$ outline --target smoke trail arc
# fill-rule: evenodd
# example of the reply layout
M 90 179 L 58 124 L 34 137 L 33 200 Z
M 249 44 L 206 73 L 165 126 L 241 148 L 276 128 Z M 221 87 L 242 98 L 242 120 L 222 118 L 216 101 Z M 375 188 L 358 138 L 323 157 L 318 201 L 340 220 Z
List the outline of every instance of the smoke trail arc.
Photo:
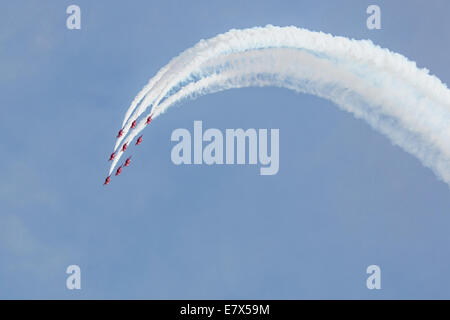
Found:
M 214 45 L 210 49 L 206 42 L 202 42 L 200 58 L 189 63 L 185 58 L 183 64 L 172 64 L 153 84 L 130 119 L 139 117 L 151 105 L 154 119 L 169 108 L 184 99 L 228 89 L 252 86 L 277 86 L 315 95 L 331 100 L 341 108 L 367 121 L 370 125 L 390 138 L 392 142 L 419 158 L 424 165 L 432 169 L 436 175 L 450 185 L 450 92 L 436 77 L 429 75 L 427 70 L 421 70 L 401 55 L 380 48 L 367 41 L 358 41 L 295 28 L 269 27 L 231 31 L 210 40 Z M 145 126 L 144 120 L 124 138 L 128 144 Z M 195 57 L 196 46 L 188 50 L 190 57 Z M 121 151 L 111 167 L 111 173 L 121 156 Z

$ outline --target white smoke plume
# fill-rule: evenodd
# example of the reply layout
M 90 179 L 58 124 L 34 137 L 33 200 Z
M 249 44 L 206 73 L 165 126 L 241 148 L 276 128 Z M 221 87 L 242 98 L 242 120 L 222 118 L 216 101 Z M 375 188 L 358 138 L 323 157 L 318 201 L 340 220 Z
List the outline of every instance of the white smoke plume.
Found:
M 435 77 L 429 75 L 427 70 L 421 70 L 403 56 L 375 46 L 369 41 L 358 41 L 309 31 L 293 27 L 283 28 L 270 26 L 243 30 L 234 30 L 201 43 L 187 52 L 189 59 L 177 58 L 184 63 L 174 63 L 155 81 L 130 120 L 139 116 L 152 104 L 153 119 L 181 99 L 233 88 L 252 86 L 278 86 L 316 95 L 332 100 L 340 107 L 367 121 L 371 126 L 388 136 L 393 142 L 420 159 L 424 165 L 432 169 L 441 179 L 450 185 L 450 91 Z M 145 126 L 145 118 L 125 139 L 128 144 Z M 121 156 L 120 151 L 111 167 L 111 173 Z M 195 47 L 201 52 L 199 56 L 195 55 Z

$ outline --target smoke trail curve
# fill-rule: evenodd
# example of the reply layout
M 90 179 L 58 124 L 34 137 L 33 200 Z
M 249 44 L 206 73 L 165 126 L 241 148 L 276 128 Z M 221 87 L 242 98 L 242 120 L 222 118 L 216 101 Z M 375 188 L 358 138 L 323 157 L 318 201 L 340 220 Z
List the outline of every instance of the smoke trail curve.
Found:
M 428 75 L 426 70 L 416 69 L 415 64 L 400 56 L 366 42 L 362 45 L 385 56 L 377 59 L 355 58 L 355 50 L 350 50 L 353 54 L 339 54 L 342 50 L 324 52 L 307 49 L 297 50 L 264 48 L 260 50 L 225 50 L 217 55 L 210 55 L 194 67 L 190 65 L 173 68 L 169 77 L 167 71 L 148 93 L 158 97 L 151 110 L 155 118 L 173 104 L 186 97 L 210 93 L 231 88 L 273 85 L 313 94 L 332 100 L 340 107 L 364 119 L 375 128 L 390 137 L 393 142 L 419 158 L 424 165 L 431 168 L 445 182 L 450 182 L 449 153 L 449 90 L 435 77 Z M 126 140 L 128 142 L 145 127 L 142 121 Z M 346 39 L 356 46 L 360 46 L 361 42 Z M 141 103 L 140 110 L 145 110 L 148 106 Z M 111 167 L 112 171 L 119 158 Z M 398 66 L 393 62 L 402 62 Z

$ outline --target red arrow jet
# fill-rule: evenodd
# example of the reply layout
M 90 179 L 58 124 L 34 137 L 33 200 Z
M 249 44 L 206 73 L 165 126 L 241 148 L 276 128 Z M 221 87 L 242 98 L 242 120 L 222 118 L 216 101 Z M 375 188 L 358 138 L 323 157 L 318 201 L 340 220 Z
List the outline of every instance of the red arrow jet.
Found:
M 150 115 L 147 119 L 146 123 L 147 125 L 150 124 L 151 120 L 152 120 L 152 116 Z
M 121 129 L 118 133 L 117 138 L 121 137 L 123 134 L 123 129 Z
M 127 143 L 125 143 L 122 148 L 122 150 L 124 153 L 127 148 Z
M 142 141 L 142 135 L 137 139 L 136 144 L 137 145 L 139 145 Z
M 113 160 L 115 157 L 115 152 L 113 152 L 110 156 L 109 161 Z
M 124 164 L 125 167 L 128 167 L 130 165 L 130 161 L 131 157 L 127 158 Z
M 105 180 L 104 185 L 106 185 L 110 183 L 110 176 L 108 176 Z
M 136 120 L 134 120 L 131 125 L 131 127 L 132 129 L 136 127 Z
M 115 174 L 116 176 L 120 175 L 120 174 L 122 170 L 122 166 L 119 166 L 121 167 L 117 167 L 119 168 L 117 169 Z

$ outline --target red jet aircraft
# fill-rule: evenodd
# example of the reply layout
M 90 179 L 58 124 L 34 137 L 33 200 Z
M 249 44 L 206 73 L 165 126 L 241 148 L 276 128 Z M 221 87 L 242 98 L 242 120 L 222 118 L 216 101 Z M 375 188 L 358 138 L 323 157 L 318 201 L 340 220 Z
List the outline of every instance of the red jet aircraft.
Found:
M 115 152 L 113 152 L 110 156 L 109 161 L 113 160 L 115 157 Z
M 136 120 L 134 120 L 131 125 L 131 127 L 132 129 L 136 127 Z
M 147 125 L 150 124 L 151 120 L 152 120 L 152 116 L 150 115 L 147 119 L 146 123 Z
M 137 145 L 139 145 L 142 141 L 142 135 L 137 139 L 136 144 Z
M 106 185 L 110 183 L 110 176 L 108 176 L 105 180 L 104 185 Z
M 122 148 L 122 150 L 124 153 L 127 148 L 127 143 L 125 143 Z
M 121 167 L 117 167 L 119 168 L 117 169 L 115 174 L 116 176 L 120 175 L 120 174 L 122 170 L 122 166 L 119 166 Z
M 124 164 L 125 167 L 128 167 L 130 165 L 130 161 L 131 157 L 127 158 Z
M 117 138 L 121 137 L 123 134 L 123 129 L 121 129 L 118 133 Z

